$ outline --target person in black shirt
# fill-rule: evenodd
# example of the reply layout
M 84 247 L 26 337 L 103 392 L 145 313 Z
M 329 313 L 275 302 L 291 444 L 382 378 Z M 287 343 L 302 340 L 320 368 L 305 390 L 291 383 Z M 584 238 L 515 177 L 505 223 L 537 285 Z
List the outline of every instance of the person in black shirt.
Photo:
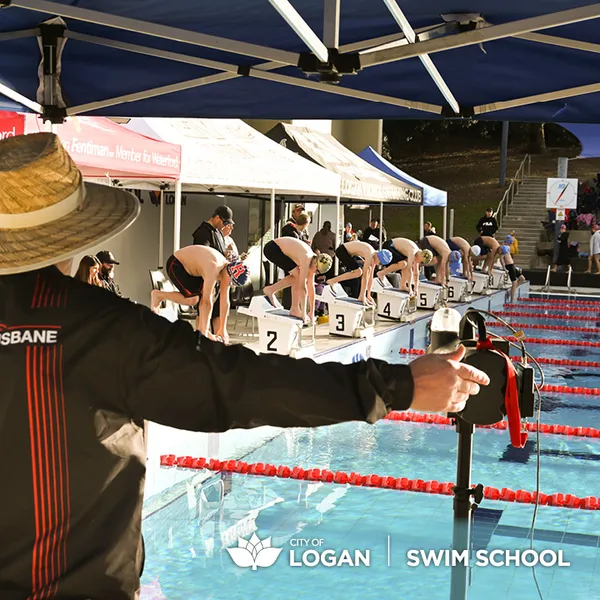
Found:
M 144 420 L 193 431 L 218 432 L 268 425 L 279 427 L 314 427 L 352 421 L 374 423 L 393 410 L 456 412 L 490 380 L 484 373 L 462 362 L 464 346 L 452 354 L 421 356 L 406 366 L 370 358 L 346 365 L 275 355 L 259 355 L 242 345 L 225 345 L 200 336 L 181 320 L 173 323 L 111 293 L 68 277 L 73 257 L 107 241 L 130 226 L 140 213 L 138 198 L 121 189 L 83 182 L 83 176 L 53 133 L 40 133 L 0 140 L 0 248 L 0 434 L 0 477 L 4 492 L 0 496 L 0 596 L 4 598 L 97 598 L 119 600 L 138 599 L 143 558 L 141 519 L 147 457 L 144 440 Z M 98 384 L 98 364 L 111 378 L 110 384 Z
M 477 224 L 477 230 L 481 236 L 494 237 L 494 236 L 498 229 L 498 225 L 497 221 L 493 215 L 493 208 L 486 208 L 485 216 L 481 218 Z
M 205 245 L 219 251 L 225 256 L 226 250 L 224 239 L 221 233 L 222 228 L 228 224 L 234 224 L 232 209 L 224 205 L 216 208 L 213 213 L 212 217 L 207 221 L 202 222 L 193 234 L 193 244 L 198 245 Z
M 284 237 L 292 236 L 308 243 L 309 241 L 309 235 L 305 226 L 301 229 L 297 229 L 297 233 L 293 233 L 293 225 L 300 225 L 299 219 L 300 215 L 304 214 L 308 220 L 308 215 L 305 214 L 305 208 L 303 204 L 297 202 L 293 208 L 291 217 L 287 224 L 282 229 L 281 236 Z
M 122 296 L 119 288 L 114 279 L 114 265 L 119 265 L 111 251 L 104 250 L 97 253 L 96 257 L 102 265 L 98 274 L 98 278 L 103 287 L 114 293 L 118 296 Z
M 372 219 L 369 224 L 369 225 L 364 231 L 361 238 L 363 242 L 367 243 L 377 250 L 379 249 L 380 237 L 380 230 L 379 223 L 377 219 Z M 386 242 L 385 232 L 382 238 L 382 242 Z

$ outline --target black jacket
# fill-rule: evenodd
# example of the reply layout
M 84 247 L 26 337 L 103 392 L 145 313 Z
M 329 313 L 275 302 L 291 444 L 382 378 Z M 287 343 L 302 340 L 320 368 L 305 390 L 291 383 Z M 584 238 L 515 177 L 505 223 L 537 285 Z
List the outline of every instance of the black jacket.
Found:
M 495 217 L 491 217 L 483 216 L 477 224 L 477 231 L 483 236 L 493 237 L 498 229 L 498 225 L 497 221 Z
M 224 255 L 226 254 L 225 242 L 222 234 L 209 223 L 205 221 L 200 224 L 193 234 L 193 244 L 198 245 L 203 245 L 208 246 L 220 252 Z
M 143 435 L 143 419 L 175 427 L 207 432 L 260 426 L 309 427 L 354 420 L 375 422 L 391 409 L 407 409 L 411 403 L 413 383 L 409 367 L 370 360 L 345 366 L 337 363 L 318 364 L 309 359 L 297 360 L 276 355 L 260 356 L 241 346 L 226 346 L 200 338 L 183 322 L 172 323 L 103 289 L 79 282 L 53 268 L 0 278 L 0 457 L 0 482 L 0 597 L 15 599 L 31 597 L 107 600 L 131 600 L 138 590 L 141 559 L 141 516 L 146 458 Z

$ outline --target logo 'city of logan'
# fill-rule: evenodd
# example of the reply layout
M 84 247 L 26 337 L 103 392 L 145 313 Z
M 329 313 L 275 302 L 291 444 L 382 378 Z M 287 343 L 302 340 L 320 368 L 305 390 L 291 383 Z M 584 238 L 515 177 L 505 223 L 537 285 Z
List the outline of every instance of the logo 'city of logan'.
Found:
M 242 538 L 238 538 L 238 548 L 226 548 L 229 554 L 236 565 L 240 567 L 251 567 L 254 571 L 259 567 L 269 567 L 273 565 L 279 556 L 281 549 L 271 547 L 271 536 L 261 541 L 254 533 L 248 542 Z

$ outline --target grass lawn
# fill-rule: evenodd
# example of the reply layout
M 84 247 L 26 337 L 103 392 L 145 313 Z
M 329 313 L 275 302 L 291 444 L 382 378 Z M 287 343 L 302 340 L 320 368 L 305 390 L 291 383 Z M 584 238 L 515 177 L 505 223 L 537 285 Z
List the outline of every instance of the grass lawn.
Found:
M 400 168 L 412 176 L 426 183 L 448 191 L 448 209 L 454 209 L 455 218 L 454 233 L 471 240 L 477 236 L 475 226 L 487 206 L 497 207 L 505 190 L 498 185 L 500 166 L 499 149 L 482 148 L 450 153 L 421 155 L 414 158 L 405 158 L 397 163 Z M 407 237 L 413 239 L 419 239 L 419 208 L 390 207 L 384 210 L 384 222 L 389 237 Z M 557 169 L 557 157 L 562 156 L 574 157 L 578 153 L 578 149 L 549 149 L 546 154 L 533 156 L 531 162 L 531 176 L 556 177 Z M 568 176 L 585 180 L 593 178 L 600 169 L 600 159 L 577 159 L 569 162 Z M 345 209 L 345 220 L 352 222 L 355 230 L 365 228 L 368 223 L 368 211 Z M 514 150 L 509 152 L 507 164 L 507 184 L 515 173 L 526 153 Z M 425 219 L 433 223 L 439 235 L 442 235 L 442 208 L 425 208 Z M 379 207 L 373 207 L 373 214 L 379 216 Z

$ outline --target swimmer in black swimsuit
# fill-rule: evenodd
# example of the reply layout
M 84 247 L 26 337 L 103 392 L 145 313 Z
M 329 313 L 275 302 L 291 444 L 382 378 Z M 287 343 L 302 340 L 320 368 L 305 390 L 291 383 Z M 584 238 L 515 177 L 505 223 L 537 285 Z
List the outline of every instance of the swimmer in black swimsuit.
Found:
M 447 285 L 449 278 L 449 268 L 450 248 L 444 239 L 435 235 L 429 235 L 419 240 L 418 245 L 423 250 L 429 249 L 432 252 L 435 258 L 435 262 L 436 282 L 442 285 Z
M 220 252 L 207 246 L 193 245 L 178 250 L 168 260 L 166 264 L 167 276 L 179 291 L 152 290 L 151 295 L 151 309 L 156 313 L 161 302 L 165 300 L 190 307 L 201 301 L 195 327 L 204 336 L 214 341 L 221 339 L 226 343 L 230 342 L 226 327 L 230 307 L 228 290 L 230 285 L 243 286 L 249 278 L 248 268 L 240 261 L 230 263 Z M 211 333 L 209 323 L 214 301 L 213 296 L 217 282 L 220 282 L 220 313 L 221 317 L 218 331 Z

